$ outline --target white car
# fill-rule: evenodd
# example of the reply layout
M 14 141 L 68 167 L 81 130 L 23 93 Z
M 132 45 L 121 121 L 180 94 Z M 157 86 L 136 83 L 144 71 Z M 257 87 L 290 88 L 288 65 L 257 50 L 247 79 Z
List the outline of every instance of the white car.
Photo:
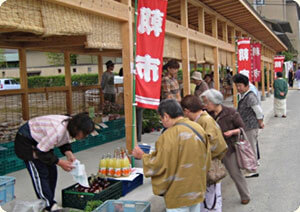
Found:
M 15 80 L 10 78 L 2 78 L 4 79 L 0 79 L 0 90 L 7 90 L 20 89 L 21 87 L 19 83 Z

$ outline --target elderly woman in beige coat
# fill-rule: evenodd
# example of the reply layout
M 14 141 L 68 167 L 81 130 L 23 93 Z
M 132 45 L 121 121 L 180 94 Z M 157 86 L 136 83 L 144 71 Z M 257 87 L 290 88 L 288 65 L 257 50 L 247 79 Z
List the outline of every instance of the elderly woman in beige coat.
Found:
M 209 141 L 211 146 L 211 150 L 212 158 L 213 159 L 217 158 L 221 160 L 224 157 L 227 150 L 227 145 L 223 137 L 222 131 L 219 126 L 216 122 L 207 112 L 203 110 L 203 105 L 198 97 L 191 95 L 187 95 L 182 99 L 181 103 L 185 116 L 191 120 L 197 122 L 205 130 L 208 135 Z M 204 203 L 201 206 L 201 212 L 207 212 L 211 211 L 218 212 L 222 212 L 222 203 L 221 186 L 221 182 L 219 182 L 214 184 L 207 187 L 207 190 Z

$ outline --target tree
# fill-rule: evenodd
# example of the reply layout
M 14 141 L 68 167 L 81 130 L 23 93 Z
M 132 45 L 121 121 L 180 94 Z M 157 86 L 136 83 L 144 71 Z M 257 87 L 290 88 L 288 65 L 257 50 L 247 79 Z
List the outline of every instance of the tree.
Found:
M 5 67 L 6 63 L 6 59 L 4 53 L 4 49 L 0 49 L 0 67 Z
M 46 54 L 48 58 L 48 61 L 51 65 L 60 66 L 64 64 L 64 54 L 62 53 L 57 53 L 47 52 Z M 75 54 L 71 54 L 70 57 L 71 65 L 75 65 L 77 62 L 77 55 Z
M 290 52 L 285 51 L 281 53 L 285 56 L 285 61 L 289 61 L 293 60 L 294 56 L 291 52 Z

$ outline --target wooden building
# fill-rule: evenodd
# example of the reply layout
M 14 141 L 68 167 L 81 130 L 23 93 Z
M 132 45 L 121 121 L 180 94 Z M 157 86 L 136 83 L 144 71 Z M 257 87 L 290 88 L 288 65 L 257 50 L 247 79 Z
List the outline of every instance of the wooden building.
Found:
M 15 95 L 20 95 L 22 100 L 22 117 L 26 120 L 33 116 L 30 107 L 31 95 L 35 93 L 56 92 L 63 92 L 66 99 L 65 103 L 67 112 L 71 114 L 78 111 L 74 109 L 76 105 L 73 100 L 74 93 L 79 92 L 78 88 L 72 88 L 71 82 L 70 59 L 70 53 L 97 55 L 99 63 L 99 80 L 103 71 L 101 56 L 122 56 L 124 73 L 124 89 L 126 128 L 126 136 L 127 148 L 131 150 L 132 124 L 132 82 L 131 65 L 133 61 L 133 1 L 128 0 L 15 0 L 7 0 L 0 8 L 0 48 L 8 48 L 19 49 L 20 65 L 21 90 L 7 91 L 1 91 L 0 96 Z M 238 37 L 251 37 L 251 39 L 262 43 L 262 67 L 266 67 L 268 82 L 267 88 L 262 82 L 262 96 L 270 92 L 270 79 L 273 75 L 273 56 L 278 52 L 286 50 L 285 46 L 265 24 L 252 8 L 243 0 L 168 0 L 166 34 L 164 50 L 164 58 L 174 58 L 181 61 L 183 72 L 183 84 L 184 96 L 190 92 L 190 64 L 210 64 L 214 71 L 214 78 L 216 90 L 220 88 L 219 81 L 219 65 L 226 65 L 232 67 L 234 74 L 236 71 L 236 51 L 235 42 Z M 34 50 L 52 52 L 65 52 L 65 87 L 29 89 L 27 84 L 26 55 L 26 50 Z M 264 68 L 262 68 L 262 81 L 264 81 Z M 99 84 L 92 87 L 100 89 Z M 234 88 L 234 97 L 237 92 Z

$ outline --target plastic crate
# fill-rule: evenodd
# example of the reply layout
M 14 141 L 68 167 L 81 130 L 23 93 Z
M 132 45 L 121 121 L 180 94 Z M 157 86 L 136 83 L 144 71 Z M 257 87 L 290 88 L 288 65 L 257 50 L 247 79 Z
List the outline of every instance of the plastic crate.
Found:
M 13 140 L 12 142 L 5 143 L 0 145 L 1 147 L 5 148 L 5 150 L 1 150 L 0 153 L 0 160 L 5 159 L 10 157 L 14 157 L 15 155 L 14 144 Z
M 3 161 L 4 163 L 4 165 L 5 169 L 4 174 L 7 174 L 13 172 L 18 171 L 25 168 L 26 167 L 24 161 L 20 159 L 15 156 L 16 157 L 10 158 L 8 159 Z
M 93 211 L 94 212 L 114 212 L 118 211 L 127 212 L 150 212 L 151 208 L 151 206 L 150 202 L 142 201 L 137 201 L 119 200 L 109 200 L 105 202 L 100 206 Z
M 138 178 L 137 176 L 133 181 L 123 181 L 122 179 L 121 183 L 122 181 L 122 196 L 124 196 L 139 186 L 143 184 L 143 178 L 144 180 L 143 174 L 139 174 Z
M 88 201 L 95 200 L 100 200 L 104 202 L 105 201 L 111 199 L 119 199 L 122 195 L 122 183 L 118 181 L 114 181 L 110 180 L 108 181 L 112 183 L 109 187 L 97 194 L 91 193 L 79 192 L 75 191 L 75 186 L 78 184 L 75 184 L 67 188 L 62 190 L 62 205 L 63 207 L 67 207 L 79 209 L 83 210 L 85 207 Z
M 0 176 L 0 205 L 2 205 L 14 199 L 15 198 L 14 193 L 14 189 L 15 179 L 14 177 L 4 176 Z

